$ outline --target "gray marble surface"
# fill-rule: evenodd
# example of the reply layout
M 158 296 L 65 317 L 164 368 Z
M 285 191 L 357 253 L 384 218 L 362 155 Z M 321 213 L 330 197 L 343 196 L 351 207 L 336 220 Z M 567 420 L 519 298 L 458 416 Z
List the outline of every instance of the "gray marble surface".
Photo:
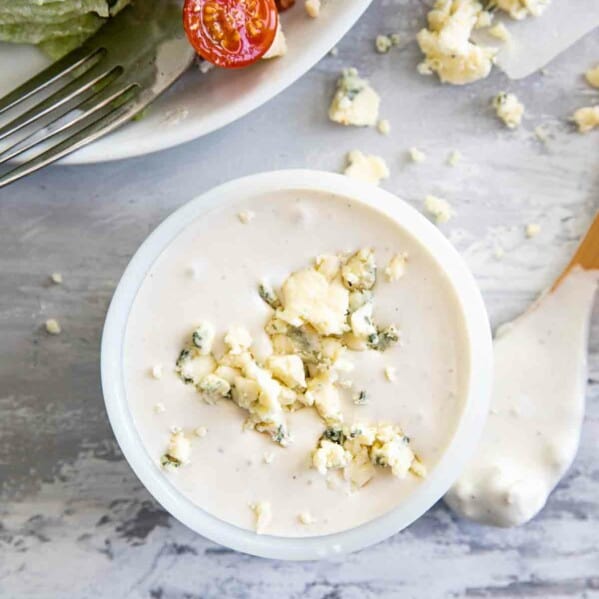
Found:
M 483 527 L 457 519 L 441 503 L 404 532 L 357 554 L 319 563 L 285 563 L 251 558 L 212 544 L 175 522 L 153 501 L 122 458 L 107 421 L 99 383 L 99 344 L 104 315 L 120 274 L 142 240 L 169 213 L 205 189 L 236 176 L 275 168 L 306 167 L 340 170 L 345 152 L 357 148 L 386 157 L 393 175 L 384 185 L 420 209 L 426 192 L 446 196 L 457 209 L 457 217 L 442 228 L 469 262 L 483 291 L 493 325 L 517 315 L 560 272 L 599 204 L 599 131 L 581 137 L 566 120 L 575 108 L 596 100 L 599 94 L 586 86 L 580 74 L 599 59 L 599 35 L 592 33 L 551 64 L 546 74 L 536 74 L 521 82 L 510 82 L 497 70 L 485 82 L 462 88 L 449 88 L 414 73 L 420 55 L 411 39 L 422 22 L 424 8 L 418 1 L 377 0 L 339 47 L 338 57 L 327 57 L 289 90 L 241 121 L 203 139 L 163 153 L 121 162 L 82 167 L 53 167 L 0 192 L 0 596 L 8 598 L 123 597 L 165 599 L 206 597 L 340 599 L 371 597 L 599 597 L 599 459 L 599 318 L 594 318 L 590 350 L 587 412 L 578 457 L 540 515 L 525 527 L 504 530 Z M 383 96 L 382 114 L 391 120 L 392 134 L 385 138 L 373 130 L 350 130 L 328 123 L 325 109 L 340 67 L 360 67 Z M 505 88 L 516 92 L 528 108 L 522 129 L 510 132 L 497 122 L 488 106 L 491 95 Z M 381 57 L 373 51 L 373 38 L 379 31 L 402 31 L 406 46 Z M 410 145 L 424 149 L 429 159 L 420 165 L 409 164 L 405 154 Z M 42 325 L 48 317 L 58 317 L 64 330 L 60 336 L 47 336 Z M 449 150 L 461 150 L 465 159 L 454 169 L 444 164 Z M 526 239 L 523 227 L 533 221 L 542 225 L 538 238 Z M 550 133 L 546 145 L 536 139 L 532 130 L 542 123 Z M 50 285 L 48 275 L 56 270 L 63 273 L 64 285 Z M 498 246 L 505 250 L 503 259 L 496 256 Z

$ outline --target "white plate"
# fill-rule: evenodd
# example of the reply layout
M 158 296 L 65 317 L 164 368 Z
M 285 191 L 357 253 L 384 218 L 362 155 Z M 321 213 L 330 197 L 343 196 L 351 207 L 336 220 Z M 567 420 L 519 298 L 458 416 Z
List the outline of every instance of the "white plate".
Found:
M 231 181 L 209 191 L 188 203 L 169 216 L 144 242 L 131 260 L 116 289 L 104 325 L 101 352 L 101 375 L 104 398 L 111 425 L 123 453 L 140 480 L 161 505 L 186 526 L 212 540 L 242 552 L 269 558 L 296 560 L 318 559 L 361 549 L 391 536 L 417 519 L 442 497 L 459 475 L 475 449 L 487 415 L 492 375 L 492 344 L 488 318 L 483 301 L 475 281 L 462 258 L 437 228 L 409 205 L 387 191 L 338 174 L 304 170 L 289 170 L 263 173 Z M 313 190 L 346 197 L 386 214 L 426 248 L 446 275 L 461 305 L 468 342 L 469 368 L 464 409 L 452 440 L 438 463 L 418 488 L 401 504 L 384 515 L 359 526 L 339 533 L 310 537 L 279 537 L 256 534 L 223 521 L 202 510 L 171 485 L 145 449 L 128 406 L 125 387 L 123 348 L 129 314 L 137 292 L 153 263 L 181 232 L 211 209 L 238 200 L 240 196 L 253 197 L 282 190 Z
M 295 7 L 283 15 L 282 21 L 289 47 L 288 54 L 284 57 L 261 62 L 253 67 L 237 71 L 215 70 L 203 75 L 197 68 L 193 68 L 153 105 L 144 119 L 128 124 L 118 131 L 66 157 L 62 162 L 70 164 L 94 163 L 136 156 L 168 148 L 195 139 L 230 123 L 263 104 L 294 82 L 334 47 L 368 7 L 372 0 L 331 0 L 324 6 L 318 19 L 310 19 L 303 9 L 302 0 L 298 0 Z M 0 97 L 47 65 L 47 61 L 36 48 L 0 43 Z

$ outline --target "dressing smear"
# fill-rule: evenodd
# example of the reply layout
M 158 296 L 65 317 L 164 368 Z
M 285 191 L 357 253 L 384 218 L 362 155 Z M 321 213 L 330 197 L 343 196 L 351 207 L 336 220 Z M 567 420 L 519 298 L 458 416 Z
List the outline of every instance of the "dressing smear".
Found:
M 382 213 L 342 197 L 311 191 L 284 191 L 239 199 L 236 203 L 213 208 L 179 234 L 151 266 L 131 308 L 124 346 L 126 396 L 140 436 L 150 458 L 176 489 L 202 510 L 239 527 L 279 536 L 312 536 L 349 529 L 379 516 L 399 505 L 427 480 L 410 474 L 400 480 L 387 468 L 377 467 L 376 476 L 356 491 L 338 470 L 324 475 L 312 464 L 312 455 L 327 426 L 312 407 L 285 413 L 291 442 L 284 448 L 268 435 L 244 428 L 248 413 L 228 398 L 208 404 L 191 384 L 183 384 L 174 363 L 200 322 L 209 322 L 215 331 L 213 354 L 219 358 L 224 351 L 223 337 L 232 325 L 246 327 L 253 341 L 251 350 L 258 363 L 265 364 L 272 349 L 265 327 L 274 311 L 259 295 L 259 284 L 265 282 L 278 291 L 289 274 L 303 268 L 316 256 L 370 247 L 375 251 L 379 268 L 375 286 L 374 323 L 397 325 L 401 341 L 384 351 L 353 351 L 346 353 L 354 368 L 347 374 L 348 386 L 340 391 L 343 422 L 401 423 L 413 449 L 431 475 L 453 436 L 462 413 L 469 368 L 469 354 L 461 307 L 449 282 L 431 255 L 406 230 Z M 160 460 L 166 451 L 181 460 L 180 468 L 162 467 Z M 393 257 L 406 254 L 406 264 L 394 264 Z M 363 389 L 369 401 L 355 401 Z
M 490 414 L 483 433 L 481 444 L 472 461 L 445 498 L 451 509 L 462 516 L 482 523 L 507 527 L 523 524 L 535 516 L 544 506 L 549 495 L 572 463 L 577 450 L 584 413 L 588 328 L 599 272 L 574 269 L 555 291 L 544 296 L 530 310 L 514 321 L 500 328 L 494 341 L 495 375 Z

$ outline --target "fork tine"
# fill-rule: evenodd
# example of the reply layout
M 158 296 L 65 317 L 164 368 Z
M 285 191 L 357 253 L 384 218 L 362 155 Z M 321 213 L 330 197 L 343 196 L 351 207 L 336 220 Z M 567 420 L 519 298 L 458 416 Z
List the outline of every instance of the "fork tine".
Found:
M 110 109 L 82 129 L 34 157 L 30 160 L 18 166 L 0 177 L 0 188 L 1 188 L 56 161 L 74 151 L 94 141 L 105 134 L 115 129 L 128 120 L 136 113 L 143 109 L 151 99 L 149 96 L 145 102 L 132 102 L 133 98 L 128 99 L 125 103 L 115 108 Z M 133 83 L 125 92 L 140 88 Z
M 69 74 L 80 68 L 92 68 L 106 54 L 106 50 L 102 48 L 92 49 L 82 47 L 70 53 L 18 87 L 14 90 L 0 99 L 0 114 L 14 107 L 23 101 Z
M 123 68 L 119 66 L 97 75 L 87 73 L 61 88 L 53 94 L 0 128 L 0 141 L 12 134 L 33 123 L 45 116 L 50 114 L 58 117 L 63 116 L 73 108 L 73 100 L 80 104 L 81 96 L 98 85 L 106 84 L 123 73 Z
M 0 152 L 0 165 L 4 164 L 16 157 L 57 136 L 62 133 L 68 132 L 69 129 L 73 129 L 91 116 L 112 103 L 117 102 L 126 96 L 135 86 L 130 84 L 115 90 L 110 89 L 113 86 L 108 86 L 82 103 L 74 109 L 83 111 L 67 122 L 54 129 L 49 129 L 43 137 L 38 136 L 44 131 L 37 130 L 4 150 Z M 60 120 L 61 117 L 57 117 L 46 125 L 49 126 Z

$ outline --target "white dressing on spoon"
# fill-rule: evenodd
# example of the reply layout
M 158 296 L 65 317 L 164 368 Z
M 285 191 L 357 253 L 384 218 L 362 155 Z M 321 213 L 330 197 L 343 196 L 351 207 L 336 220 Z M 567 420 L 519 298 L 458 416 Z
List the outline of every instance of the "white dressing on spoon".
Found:
M 461 516 L 486 524 L 509 527 L 525 523 L 535 516 L 544 506 L 549 495 L 571 465 L 577 451 L 584 412 L 588 327 L 599 271 L 576 268 L 564 279 L 556 290 L 542 297 L 532 308 L 517 319 L 499 329 L 494 342 L 494 381 L 490 415 L 484 429 L 480 446 L 471 462 L 444 499 L 450 508 Z

